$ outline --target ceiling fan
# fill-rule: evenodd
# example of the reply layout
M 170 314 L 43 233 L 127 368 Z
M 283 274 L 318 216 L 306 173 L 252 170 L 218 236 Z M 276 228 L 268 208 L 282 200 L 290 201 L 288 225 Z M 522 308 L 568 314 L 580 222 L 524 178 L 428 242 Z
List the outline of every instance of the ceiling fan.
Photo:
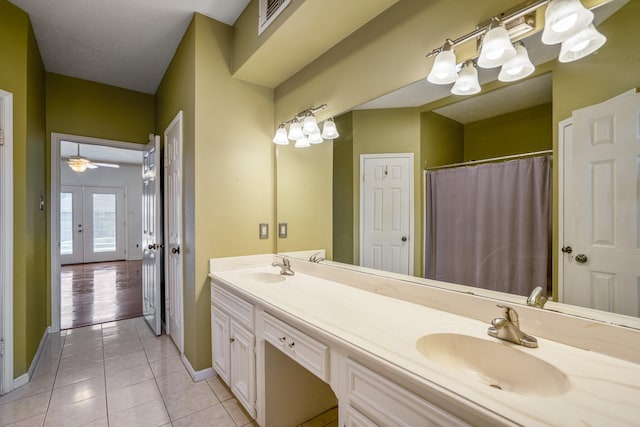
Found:
M 73 171 L 78 172 L 83 172 L 87 169 L 95 169 L 99 167 L 119 168 L 120 166 L 117 164 L 109 163 L 93 162 L 87 158 L 81 157 L 79 152 L 80 144 L 77 144 L 77 155 L 69 157 L 67 160 L 68 165 Z

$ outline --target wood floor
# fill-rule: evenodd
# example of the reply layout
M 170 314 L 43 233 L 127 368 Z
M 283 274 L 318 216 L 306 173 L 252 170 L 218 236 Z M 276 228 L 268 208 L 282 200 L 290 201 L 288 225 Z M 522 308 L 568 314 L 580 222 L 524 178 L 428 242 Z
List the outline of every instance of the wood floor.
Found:
M 117 261 L 98 263 L 67 265 L 61 266 L 61 329 L 67 329 L 124 319 L 142 316 L 142 296 L 141 269 L 142 261 Z

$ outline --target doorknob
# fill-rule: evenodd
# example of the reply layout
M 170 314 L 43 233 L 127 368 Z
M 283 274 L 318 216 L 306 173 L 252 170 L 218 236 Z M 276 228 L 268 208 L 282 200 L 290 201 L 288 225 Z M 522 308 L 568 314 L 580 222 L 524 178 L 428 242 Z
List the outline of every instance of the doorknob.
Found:
M 568 246 L 564 247 L 560 250 L 564 253 L 571 254 L 572 252 L 572 248 L 571 246 Z
M 407 237 L 406 236 L 402 236 L 401 240 L 404 242 L 408 241 L 407 240 Z
M 171 249 L 172 254 L 179 254 L 180 252 L 180 247 L 178 246 L 179 247 L 175 247 Z
M 583 264 L 587 262 L 588 261 L 588 257 L 584 254 L 577 254 L 575 258 L 576 262 Z

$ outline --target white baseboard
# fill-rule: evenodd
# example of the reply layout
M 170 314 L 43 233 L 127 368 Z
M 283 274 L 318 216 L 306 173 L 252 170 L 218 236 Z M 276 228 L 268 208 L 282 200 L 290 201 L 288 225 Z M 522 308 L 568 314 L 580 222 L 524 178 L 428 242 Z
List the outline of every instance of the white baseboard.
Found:
M 28 383 L 32 377 L 36 368 L 41 355 L 49 335 L 51 331 L 51 327 L 49 325 L 45 330 L 40 342 L 37 350 L 33 358 L 29 367 L 28 372 L 18 377 L 13 379 L 13 389 L 17 388 Z
M 182 353 L 181 358 L 184 365 L 187 369 L 190 375 L 195 382 L 197 382 L 211 378 L 215 377 L 216 374 L 212 367 L 207 368 L 199 371 L 195 371 L 187 357 Z

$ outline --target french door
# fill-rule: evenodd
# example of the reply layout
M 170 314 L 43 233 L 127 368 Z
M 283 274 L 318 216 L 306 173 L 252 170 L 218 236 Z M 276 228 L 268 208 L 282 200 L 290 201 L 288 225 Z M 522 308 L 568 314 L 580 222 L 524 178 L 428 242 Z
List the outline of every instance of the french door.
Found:
M 126 259 L 126 232 L 125 207 L 126 201 L 124 188 L 67 186 L 62 186 L 60 194 L 60 246 L 61 264 L 73 264 L 112 261 Z

